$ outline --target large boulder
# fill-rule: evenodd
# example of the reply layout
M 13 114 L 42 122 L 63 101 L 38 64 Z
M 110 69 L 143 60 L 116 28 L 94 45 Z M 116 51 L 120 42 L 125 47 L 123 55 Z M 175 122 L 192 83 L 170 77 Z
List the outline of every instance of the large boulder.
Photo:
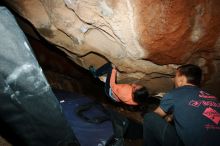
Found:
M 175 68 L 181 64 L 192 63 L 201 66 L 204 72 L 204 86 L 213 93 L 220 96 L 220 91 L 217 89 L 220 84 L 220 4 L 219 0 L 145 0 L 67 0 L 17 0 L 9 1 L 5 0 L 6 3 L 34 26 L 39 34 L 62 50 L 76 63 L 84 68 L 88 68 L 91 65 L 98 67 L 107 61 L 109 61 L 116 65 L 121 72 L 118 78 L 118 82 L 138 82 L 148 87 L 152 93 L 161 92 L 165 92 L 172 87 L 171 77 L 174 75 Z

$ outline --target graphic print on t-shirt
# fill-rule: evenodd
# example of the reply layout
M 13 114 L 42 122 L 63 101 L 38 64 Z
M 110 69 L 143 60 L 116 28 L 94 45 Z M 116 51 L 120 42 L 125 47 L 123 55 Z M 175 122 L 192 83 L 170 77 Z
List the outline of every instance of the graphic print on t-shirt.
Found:
M 199 92 L 199 97 L 202 98 L 211 99 L 215 99 L 216 97 L 212 95 L 209 94 L 209 93 L 202 91 Z
M 220 107 L 220 102 L 218 102 L 216 97 L 206 92 L 201 90 L 198 95 L 199 98 L 195 98 L 190 100 L 188 104 L 190 106 L 194 108 L 204 108 L 203 112 L 201 113 L 204 117 L 209 119 L 210 121 L 203 126 L 208 130 L 212 129 L 219 130 L 220 130 L 220 112 L 216 109 L 219 109 Z
M 207 107 L 203 113 L 203 115 L 210 119 L 211 120 L 212 120 L 217 126 L 220 121 L 220 113 L 219 113 L 215 110 L 210 107 L 208 107 L 208 109 Z

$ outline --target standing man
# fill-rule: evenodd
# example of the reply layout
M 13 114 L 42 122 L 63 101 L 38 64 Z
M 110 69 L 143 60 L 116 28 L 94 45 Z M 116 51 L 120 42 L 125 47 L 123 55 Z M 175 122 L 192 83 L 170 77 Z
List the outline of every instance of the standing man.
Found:
M 146 114 L 144 118 L 144 146 L 184 146 L 219 146 L 220 144 L 219 137 L 220 139 L 220 101 L 214 96 L 206 92 L 199 88 L 202 76 L 202 72 L 200 68 L 196 65 L 188 64 L 189 65 L 184 65 L 177 68 L 175 79 L 174 78 L 176 88 L 167 93 L 163 98 L 158 108 L 154 112 Z M 173 124 L 167 123 L 163 118 L 168 114 L 173 114 Z

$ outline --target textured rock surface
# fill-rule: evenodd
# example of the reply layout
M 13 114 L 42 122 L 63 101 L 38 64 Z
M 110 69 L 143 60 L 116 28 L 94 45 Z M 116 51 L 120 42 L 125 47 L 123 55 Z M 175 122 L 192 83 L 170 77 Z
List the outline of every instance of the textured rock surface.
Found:
M 92 64 L 98 67 L 108 60 L 114 63 L 121 72 L 119 79 L 122 83 L 131 81 L 139 82 L 145 85 L 150 89 L 152 93 L 166 90 L 172 88 L 171 77 L 174 72 L 176 66 L 187 63 L 192 63 L 200 65 L 203 69 L 205 74 L 204 82 L 204 86 L 212 92 L 216 94 L 220 95 L 220 91 L 217 89 L 220 84 L 220 0 L 218 0 L 156 0 L 78 0 L 16 0 L 12 1 L 6 1 L 10 7 L 30 22 L 43 37 L 57 46 L 66 53 L 76 63 L 85 68 Z

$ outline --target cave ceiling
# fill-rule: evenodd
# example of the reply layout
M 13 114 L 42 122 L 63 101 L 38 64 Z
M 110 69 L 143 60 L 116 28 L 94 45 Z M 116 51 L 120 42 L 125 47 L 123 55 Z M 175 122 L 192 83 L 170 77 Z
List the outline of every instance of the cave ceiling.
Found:
M 174 74 L 176 67 L 183 64 L 190 63 L 199 65 L 203 69 L 204 75 L 204 81 L 203 86 L 212 92 L 219 95 L 218 87 L 220 84 L 220 0 L 20 0 L 6 1 L 8 6 L 21 16 L 30 22 L 30 23 L 43 38 L 52 43 L 67 54 L 72 61 L 86 69 L 91 65 L 98 67 L 108 61 L 116 65 L 120 73 L 118 77 L 118 82 L 137 82 L 148 87 L 152 93 L 157 92 L 166 92 L 166 90 L 172 88 L 172 83 L 171 78 Z

